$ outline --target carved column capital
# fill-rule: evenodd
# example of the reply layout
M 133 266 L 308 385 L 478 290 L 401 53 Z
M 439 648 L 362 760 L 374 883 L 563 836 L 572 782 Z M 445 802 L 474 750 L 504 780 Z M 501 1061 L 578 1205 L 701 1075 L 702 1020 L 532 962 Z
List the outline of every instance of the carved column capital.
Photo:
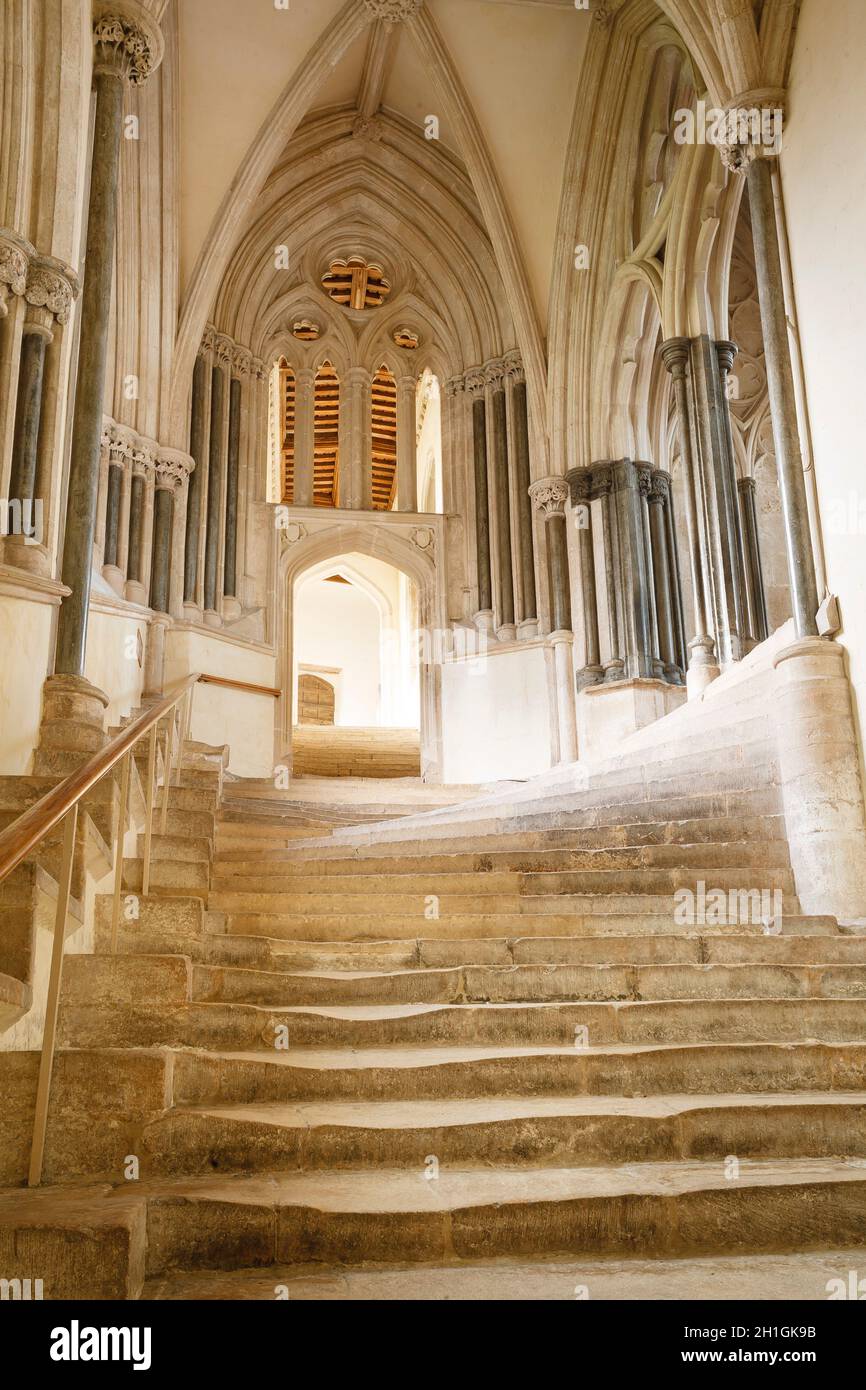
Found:
M 466 390 L 466 383 L 464 377 L 457 376 L 447 379 L 444 385 L 444 391 L 447 398 L 454 398 L 463 394 Z
M 6 301 L 10 294 L 16 296 L 24 295 L 26 288 L 30 256 L 35 252 L 31 246 L 10 229 L 0 229 L 0 317 L 6 317 Z
M 93 36 L 94 40 L 94 73 L 106 73 L 119 77 L 132 86 L 141 86 L 160 65 L 164 52 L 164 40 L 158 23 L 138 0 L 94 0 Z
M 740 94 L 719 116 L 715 139 L 724 166 L 732 173 L 745 175 L 755 160 L 775 158 L 781 153 L 785 94 L 782 89 L 761 89 Z
M 215 337 L 215 354 L 217 362 L 223 369 L 230 373 L 233 366 L 236 346 L 233 340 L 226 335 L 217 333 Z
M 252 374 L 253 362 L 253 358 L 251 352 L 242 346 L 239 346 L 234 349 L 232 356 L 232 362 L 236 375 L 243 377 L 247 377 Z
M 504 390 L 506 373 L 504 361 L 501 359 L 494 359 L 484 364 L 483 371 L 485 384 L 491 387 L 495 390 Z
M 28 304 L 34 307 L 46 308 L 60 326 L 68 324 L 72 305 L 79 292 L 79 280 L 71 268 L 52 258 L 41 257 L 30 262 L 24 294 Z
M 502 366 L 504 375 L 513 380 L 516 384 L 525 383 L 526 377 L 522 357 L 519 351 L 514 350 L 506 354 L 502 360 Z
M 564 517 L 565 505 L 569 497 L 569 486 L 564 476 L 551 476 L 531 484 L 529 494 L 536 509 L 542 513 L 545 521 L 558 517 Z
M 654 504 L 665 505 L 669 501 L 671 481 L 670 476 L 666 471 L 659 469 L 654 469 L 649 477 L 649 489 L 647 494 L 649 502 Z
M 464 378 L 464 388 L 473 400 L 479 399 L 483 399 L 485 390 L 486 382 L 485 372 L 483 368 L 475 368 L 467 372 Z
M 593 484 L 593 475 L 591 469 L 584 467 L 573 467 L 566 475 L 566 480 L 569 490 L 570 500 L 573 506 L 586 505 L 592 500 Z
M 209 324 L 205 328 L 198 350 L 198 355 L 207 358 L 211 357 L 215 351 L 217 334 L 215 328 Z
M 193 458 L 181 451 L 165 448 L 159 451 L 155 465 L 157 490 L 163 490 L 175 493 L 181 489 L 196 467 Z

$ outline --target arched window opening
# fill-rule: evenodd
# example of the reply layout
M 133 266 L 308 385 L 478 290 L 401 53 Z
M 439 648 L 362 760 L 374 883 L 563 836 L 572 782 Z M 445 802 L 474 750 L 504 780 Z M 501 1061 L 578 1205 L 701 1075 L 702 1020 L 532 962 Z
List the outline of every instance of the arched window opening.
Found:
M 314 506 L 337 507 L 339 468 L 339 438 L 340 382 L 334 367 L 326 361 L 316 374 L 314 393 Z
M 444 508 L 442 445 L 441 396 L 438 378 L 427 368 L 419 380 L 417 391 L 417 473 L 419 508 L 422 512 L 442 513 Z
M 282 356 L 272 370 L 270 385 L 270 462 L 268 484 L 268 502 L 292 504 L 294 498 L 295 418 L 296 385 L 294 372 Z
M 397 474 L 397 388 L 395 378 L 383 365 L 372 380 L 372 505 L 375 510 L 393 510 L 396 500 Z

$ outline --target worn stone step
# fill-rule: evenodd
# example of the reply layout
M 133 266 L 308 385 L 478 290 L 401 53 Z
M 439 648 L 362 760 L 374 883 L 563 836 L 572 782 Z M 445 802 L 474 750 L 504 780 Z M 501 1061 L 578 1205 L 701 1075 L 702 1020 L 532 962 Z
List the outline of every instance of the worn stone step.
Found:
M 312 1005 L 268 1005 L 220 1001 L 191 1001 L 188 960 L 175 964 L 175 958 L 147 958 L 146 968 L 125 971 L 129 959 L 118 955 L 116 971 L 101 957 L 94 966 L 74 965 L 65 981 L 59 1033 L 63 1046 L 84 1048 L 160 1046 L 273 1051 L 286 1040 L 291 1047 L 342 1048 L 398 1046 L 441 1048 L 464 1043 L 575 1047 L 581 1045 L 778 1041 L 795 1044 L 806 1038 L 842 1041 L 866 1039 L 866 1020 L 861 1002 L 855 999 L 701 999 L 640 1002 L 538 1001 L 519 1003 Z
M 145 1279 L 147 1204 L 132 1195 L 113 1194 L 105 1187 L 96 1190 L 42 1189 L 31 1191 L 0 1192 L 0 1266 L 6 1279 L 42 1278 L 45 1301 L 74 1300 L 112 1301 L 138 1299 Z
M 516 1046 L 468 1045 L 354 1047 L 350 1053 L 342 1049 L 312 1048 L 291 1051 L 213 1053 L 185 1050 L 176 1054 L 172 1089 L 176 1104 L 196 1106 L 310 1100 L 385 1101 L 508 1096 L 699 1094 L 866 1090 L 866 1043 L 848 1041 L 796 1043 L 600 1044 L 591 1049 L 536 1044 Z M 604 1020 L 599 1011 L 596 1034 L 587 1015 L 591 1037 L 601 1036 Z M 662 1021 L 656 1016 L 657 1031 L 663 1031 Z
M 696 935 L 625 937 L 559 937 L 516 939 L 442 940 L 434 938 L 391 942 L 265 942 L 272 969 L 301 970 L 378 970 L 471 965 L 568 964 L 612 964 L 637 965 L 650 963 L 735 964 L 849 964 L 866 963 L 866 937 L 791 935 L 706 936 Z
M 257 1178 L 164 1180 L 141 1184 L 148 1207 L 148 1274 L 184 1267 L 223 1267 L 330 1260 L 348 1264 L 387 1260 L 429 1261 L 559 1253 L 680 1255 L 731 1252 L 774 1252 L 811 1244 L 858 1244 L 866 1237 L 866 1172 L 839 1160 L 742 1162 L 738 1183 L 728 1182 L 719 1163 L 640 1164 L 615 1168 L 524 1168 L 516 1172 L 442 1171 L 437 1181 L 426 1183 L 416 1174 L 391 1169 L 368 1173 L 267 1174 Z
M 340 1265 L 271 1265 L 265 1268 L 171 1272 L 148 1280 L 141 1297 L 148 1301 L 271 1301 L 288 1296 L 291 1301 L 458 1301 L 568 1301 L 586 1297 L 594 1301 L 761 1301 L 769 1299 L 785 1302 L 826 1301 L 833 1289 L 849 1290 L 852 1272 L 866 1268 L 866 1245 L 841 1250 L 811 1249 L 807 1253 L 667 1259 L 609 1258 L 572 1260 L 504 1259 L 416 1265 L 393 1263 L 377 1267 L 347 1267 Z
M 151 842 L 151 861 L 164 860 L 176 863 L 182 862 L 210 864 L 213 856 L 212 840 L 206 836 L 201 837 L 154 833 Z M 143 858 L 145 843 L 145 834 L 138 836 L 138 855 Z
M 610 848 L 521 851 L 496 851 L 486 854 L 477 853 L 382 857 L 330 859 L 313 864 L 295 858 L 289 848 L 273 851 L 245 860 L 218 858 L 214 870 L 214 885 L 229 884 L 244 878 L 262 876 L 321 881 L 327 878 L 360 877 L 364 882 L 371 875 L 404 881 L 407 877 L 421 875 L 472 875 L 480 887 L 503 873 L 573 873 L 583 870 L 694 868 L 694 873 L 707 873 L 717 869 L 789 868 L 787 840 L 772 841 L 687 846 L 667 844 L 625 848 Z
M 387 1003 L 442 1003 L 690 999 L 866 998 L 866 964 L 828 965 L 687 964 L 642 965 L 578 964 L 539 964 L 412 969 L 383 972 L 323 972 L 279 973 L 270 971 L 197 966 L 192 973 L 192 995 L 196 1000 L 284 1005 L 355 1005 Z
M 142 1157 L 142 1176 L 327 1169 L 414 1168 L 423 1176 L 431 1154 L 440 1166 L 471 1168 L 516 1168 L 526 1164 L 597 1166 L 647 1162 L 746 1160 L 762 1158 L 866 1158 L 866 1093 L 807 1093 L 626 1098 L 613 1096 L 360 1103 L 332 1102 L 172 1110 L 145 1130 Z
M 172 896 L 195 895 L 206 898 L 209 892 L 210 876 L 210 863 L 199 859 L 191 860 L 168 857 L 152 858 L 150 868 L 149 889 L 152 894 L 166 893 Z M 123 877 L 124 892 L 139 893 L 143 885 L 143 858 L 124 860 Z

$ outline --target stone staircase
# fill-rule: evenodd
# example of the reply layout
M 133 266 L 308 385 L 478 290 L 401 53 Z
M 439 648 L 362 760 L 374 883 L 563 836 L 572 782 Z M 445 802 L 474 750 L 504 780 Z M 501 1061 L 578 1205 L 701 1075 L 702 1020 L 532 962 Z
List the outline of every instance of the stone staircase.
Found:
M 139 862 L 125 870 L 138 915 L 122 925 L 118 956 L 108 955 L 108 900 L 99 902 L 96 955 L 68 959 L 44 1190 L 15 1192 L 26 1163 L 26 1116 L 38 1058 L 31 1052 L 2 1057 L 8 1120 L 0 1116 L 0 1270 L 24 1249 L 50 1297 L 197 1298 L 475 1298 L 676 1297 L 824 1298 L 829 1277 L 847 1277 L 866 1245 L 866 937 L 842 931 L 833 918 L 802 914 L 791 874 L 765 686 L 760 672 L 729 685 L 716 707 L 697 701 L 601 765 L 418 810 L 395 783 L 394 802 L 405 814 L 370 822 L 379 803 L 299 788 L 285 797 L 226 779 L 223 750 L 190 750 L 183 803 L 156 848 L 158 870 L 147 898 L 135 898 Z
M 413 778 L 420 777 L 420 742 L 417 730 L 401 729 L 300 725 L 293 730 L 293 771 L 295 775 L 338 778 Z

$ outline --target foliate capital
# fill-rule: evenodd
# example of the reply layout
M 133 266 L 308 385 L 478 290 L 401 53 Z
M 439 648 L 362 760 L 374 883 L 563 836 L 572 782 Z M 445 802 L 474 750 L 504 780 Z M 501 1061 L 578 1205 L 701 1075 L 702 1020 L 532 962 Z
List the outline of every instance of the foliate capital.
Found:
M 156 488 L 174 493 L 181 489 L 195 468 L 195 462 L 192 457 L 180 451 L 165 448 L 160 450 L 156 460 Z
M 530 496 L 536 509 L 543 514 L 545 520 L 564 515 L 565 505 L 569 498 L 569 487 L 565 478 L 561 476 L 553 476 L 538 481 L 532 484 L 529 489 Z
M 94 40 L 94 73 L 108 73 L 121 78 L 133 86 L 142 86 L 160 64 L 164 53 L 164 40 L 158 23 L 138 0 L 94 0 L 93 36 Z
M 30 263 L 25 292 L 26 302 L 34 307 L 47 309 L 60 325 L 66 325 L 69 320 L 72 305 L 79 292 L 79 280 L 70 268 L 52 258 L 40 258 Z

